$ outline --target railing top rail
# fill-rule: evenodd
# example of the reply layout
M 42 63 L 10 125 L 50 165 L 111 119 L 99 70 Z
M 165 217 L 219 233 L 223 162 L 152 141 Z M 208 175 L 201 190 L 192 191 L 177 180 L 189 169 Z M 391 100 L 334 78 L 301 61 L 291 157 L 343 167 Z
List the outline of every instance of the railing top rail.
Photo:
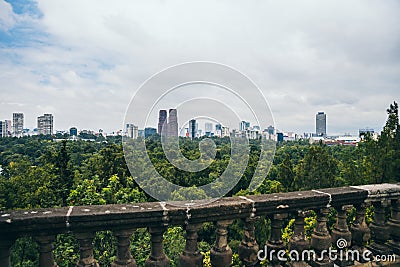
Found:
M 187 223 L 196 223 L 245 218 L 252 216 L 259 216 L 280 213 L 294 212 L 300 210 L 318 209 L 324 207 L 339 207 L 343 205 L 356 205 L 368 201 L 397 198 L 400 196 L 400 184 L 379 184 L 372 185 L 332 188 L 304 191 L 258 195 L 254 195 L 243 197 L 225 197 L 204 205 L 196 205 L 200 202 L 180 202 L 168 203 L 152 202 L 129 204 L 81 206 L 27 210 L 0 211 L 0 235 L 26 235 L 66 233 L 70 231 L 79 232 L 120 229 L 127 228 L 142 228 L 151 226 L 170 225 L 183 225 Z

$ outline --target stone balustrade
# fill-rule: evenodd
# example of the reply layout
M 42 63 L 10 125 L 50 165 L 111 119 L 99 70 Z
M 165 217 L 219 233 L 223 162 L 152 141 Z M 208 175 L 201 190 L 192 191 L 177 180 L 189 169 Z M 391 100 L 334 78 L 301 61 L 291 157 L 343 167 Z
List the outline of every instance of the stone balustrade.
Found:
M 228 246 L 228 229 L 234 220 L 243 220 L 243 239 L 237 251 L 244 266 L 258 266 L 261 253 L 269 252 L 267 258 L 269 266 L 335 266 L 348 266 L 368 261 L 363 258 L 356 260 L 344 257 L 348 251 L 377 255 L 400 255 L 400 184 L 381 184 L 351 187 L 331 188 L 315 190 L 240 197 L 226 197 L 204 205 L 193 205 L 196 203 L 163 203 L 155 202 L 131 204 L 87 206 L 77 206 L 49 209 L 6 211 L 0 212 L 0 267 L 10 267 L 10 249 L 17 238 L 30 235 L 39 245 L 39 267 L 57 267 L 52 251 L 56 234 L 73 233 L 80 245 L 80 258 L 76 266 L 89 267 L 99 266 L 93 255 L 93 240 L 97 231 L 111 230 L 118 241 L 117 252 L 113 267 L 133 267 L 137 265 L 130 249 L 130 238 L 135 229 L 147 228 L 151 236 L 151 252 L 145 264 L 146 267 L 163 267 L 170 266 L 170 262 L 163 250 L 163 234 L 168 227 L 183 226 L 186 232 L 186 246 L 180 257 L 180 267 L 203 266 L 203 255 L 198 251 L 197 233 L 204 222 L 214 222 L 216 226 L 216 241 L 210 252 L 210 259 L 212 266 L 219 267 L 231 266 L 233 250 Z M 270 237 L 266 244 L 257 244 L 255 222 L 263 216 L 269 217 L 271 226 Z M 310 240 L 306 238 L 304 227 L 304 218 L 308 216 L 311 210 L 317 214 L 316 225 Z M 282 228 L 289 215 L 294 219 L 294 232 L 287 245 L 282 239 Z M 332 230 L 328 229 L 327 216 L 331 209 L 337 210 L 337 220 Z M 300 254 L 311 251 L 315 252 L 315 258 L 293 260 L 292 250 Z M 374 220 L 369 226 L 365 220 L 366 208 L 371 205 L 374 207 Z M 349 225 L 347 221 L 348 211 L 356 208 L 355 220 Z M 337 257 L 333 258 L 325 252 L 333 250 Z M 390 216 L 386 213 L 390 210 Z

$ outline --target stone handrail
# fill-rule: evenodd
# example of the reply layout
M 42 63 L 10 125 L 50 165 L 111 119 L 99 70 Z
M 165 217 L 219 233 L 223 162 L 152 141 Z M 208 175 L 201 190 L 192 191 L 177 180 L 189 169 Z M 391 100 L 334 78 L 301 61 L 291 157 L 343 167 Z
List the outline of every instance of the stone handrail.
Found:
M 202 266 L 203 256 L 199 252 L 197 246 L 197 232 L 205 222 L 216 222 L 216 242 L 210 253 L 211 265 L 221 267 L 230 266 L 232 259 L 232 250 L 228 247 L 227 236 L 228 226 L 236 219 L 244 220 L 244 236 L 238 252 L 244 266 L 255 266 L 259 261 L 257 255 L 261 247 L 256 243 L 254 223 L 259 216 L 266 216 L 271 219 L 271 236 L 266 245 L 268 249 L 278 251 L 289 247 L 301 252 L 311 247 L 321 257 L 308 261 L 290 261 L 290 265 L 305 266 L 331 266 L 335 263 L 341 266 L 351 265 L 355 262 L 340 258 L 333 261 L 321 252 L 335 246 L 339 239 L 346 240 L 346 247 L 338 247 L 338 251 L 353 249 L 362 252 L 367 249 L 376 255 L 394 253 L 400 256 L 400 209 L 399 205 L 400 191 L 400 184 L 380 184 L 359 186 L 334 188 L 241 197 L 225 197 L 205 205 L 193 205 L 198 203 L 188 202 L 164 203 L 156 202 L 110 205 L 77 206 L 43 209 L 7 211 L 0 211 L 0 267 L 10 267 L 10 248 L 16 239 L 23 236 L 32 236 L 39 243 L 39 266 L 57 266 L 52 253 L 53 243 L 57 234 L 74 233 L 80 245 L 80 259 L 76 266 L 98 266 L 93 256 L 93 241 L 96 231 L 112 230 L 118 241 L 118 252 L 112 267 L 137 266 L 130 252 L 130 238 L 134 230 L 140 228 L 148 228 L 151 235 L 151 254 L 146 262 L 146 266 L 169 266 L 169 261 L 162 248 L 163 233 L 170 226 L 184 226 L 186 231 L 186 247 L 180 258 L 180 266 Z M 282 241 L 281 232 L 283 222 L 289 213 L 295 215 L 294 234 L 287 245 Z M 304 216 L 309 209 L 317 212 L 317 222 L 310 242 L 304 235 Z M 327 230 L 326 217 L 331 207 L 337 210 L 337 222 L 332 231 Z M 375 209 L 374 222 L 368 227 L 365 221 L 365 207 L 372 204 Z M 357 212 L 356 221 L 349 227 L 346 222 L 347 212 L 350 206 L 356 207 Z M 271 266 L 281 266 L 284 262 L 279 255 L 273 255 L 268 259 Z M 391 205 L 391 218 L 386 221 L 385 210 Z M 371 232 L 373 242 L 366 247 Z

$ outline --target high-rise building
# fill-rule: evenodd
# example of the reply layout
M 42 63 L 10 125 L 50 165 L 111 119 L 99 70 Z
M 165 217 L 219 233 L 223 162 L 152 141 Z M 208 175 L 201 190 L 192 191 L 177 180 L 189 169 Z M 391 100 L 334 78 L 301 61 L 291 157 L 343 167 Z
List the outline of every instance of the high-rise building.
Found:
M 215 132 L 216 136 L 221 137 L 222 137 L 222 125 L 218 123 L 218 124 L 215 125 Z
M 22 113 L 13 113 L 13 136 L 19 137 L 22 136 L 23 132 L 24 124 L 24 114 Z
M 197 120 L 193 119 L 189 121 L 189 136 L 192 140 L 193 139 L 196 137 L 197 129 L 196 125 L 197 125 L 196 121 Z
M 229 137 L 230 136 L 230 132 L 228 127 L 222 127 L 222 130 L 221 137 Z
M 7 126 L 5 121 L 0 121 L 0 137 L 6 137 L 7 135 Z
M 53 115 L 51 114 L 44 114 L 43 116 L 39 116 L 37 122 L 38 134 L 49 135 L 53 134 Z
M 327 132 L 326 127 L 326 114 L 323 112 L 318 112 L 316 115 L 316 135 L 319 136 L 326 136 Z
M 177 110 L 175 109 L 171 109 L 169 110 L 168 123 L 168 133 L 167 135 L 171 137 L 172 136 L 178 137 L 178 127 Z
M 11 136 L 12 132 L 12 124 L 11 120 L 5 120 L 6 128 L 6 132 L 7 136 Z
M 69 131 L 70 132 L 70 136 L 77 136 L 78 135 L 78 131 L 76 127 L 71 127 Z
M 269 135 L 274 135 L 275 134 L 275 130 L 274 126 L 270 125 L 271 126 L 268 126 L 267 130 Z
M 136 139 L 138 136 L 138 126 L 136 126 L 133 124 L 127 124 L 126 135 L 131 138 Z
M 206 122 L 205 125 L 205 134 L 208 138 L 209 137 L 213 135 L 213 124 L 211 123 Z
M 239 130 L 242 131 L 244 131 L 250 128 L 250 122 L 245 121 L 241 121 L 239 126 Z
M 165 110 L 160 110 L 159 112 L 158 129 L 158 134 L 162 135 L 162 134 L 166 135 L 167 133 L 166 129 L 163 128 L 167 125 L 167 111 Z

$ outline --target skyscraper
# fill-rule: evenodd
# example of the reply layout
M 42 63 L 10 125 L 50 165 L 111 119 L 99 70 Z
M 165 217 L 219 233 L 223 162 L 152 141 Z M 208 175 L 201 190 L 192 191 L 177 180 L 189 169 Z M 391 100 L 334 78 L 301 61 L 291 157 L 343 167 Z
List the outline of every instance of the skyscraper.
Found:
M 159 113 L 158 130 L 158 134 L 160 134 L 161 136 L 162 132 L 165 136 L 167 134 L 166 129 L 164 129 L 164 126 L 166 126 L 167 118 L 167 111 L 165 110 L 160 110 Z M 163 131 L 163 129 L 164 130 L 164 134 Z
M 5 121 L 0 121 L 0 138 L 2 137 L 6 137 L 7 135 L 7 126 Z
M 77 136 L 78 135 L 78 131 L 76 127 L 71 127 L 69 131 L 70 131 L 70 136 Z
M 222 137 L 222 125 L 218 123 L 218 124 L 215 125 L 216 136 L 221 137 Z
M 197 129 L 196 125 L 196 121 L 197 120 L 193 119 L 189 121 L 189 137 L 190 135 L 191 139 L 194 139 L 196 137 Z
M 326 128 L 326 114 L 323 112 L 318 112 L 316 115 L 316 135 L 319 136 L 326 136 L 327 133 Z
M 19 137 L 22 136 L 24 124 L 24 114 L 22 113 L 13 113 L 13 136 Z
M 249 127 L 250 129 L 250 122 L 245 121 L 241 121 L 239 126 L 239 130 L 242 131 L 244 131 L 248 129 Z
M 209 137 L 213 135 L 213 124 L 211 123 L 206 122 L 205 125 L 205 135 Z
M 51 114 L 44 114 L 43 116 L 39 116 L 38 119 L 37 124 L 38 132 L 39 134 L 48 135 L 53 134 L 53 115 Z
M 269 135 L 274 135 L 275 134 L 275 130 L 274 126 L 270 125 L 271 126 L 268 126 L 267 130 Z
M 177 110 L 175 109 L 170 109 L 169 112 L 168 122 L 167 126 L 168 124 L 167 130 L 168 128 L 168 136 L 178 136 L 178 127 Z
M 129 138 L 133 138 L 134 139 L 138 138 L 138 126 L 136 126 L 133 124 L 127 124 L 126 126 L 127 130 L 126 128 L 126 134 Z

